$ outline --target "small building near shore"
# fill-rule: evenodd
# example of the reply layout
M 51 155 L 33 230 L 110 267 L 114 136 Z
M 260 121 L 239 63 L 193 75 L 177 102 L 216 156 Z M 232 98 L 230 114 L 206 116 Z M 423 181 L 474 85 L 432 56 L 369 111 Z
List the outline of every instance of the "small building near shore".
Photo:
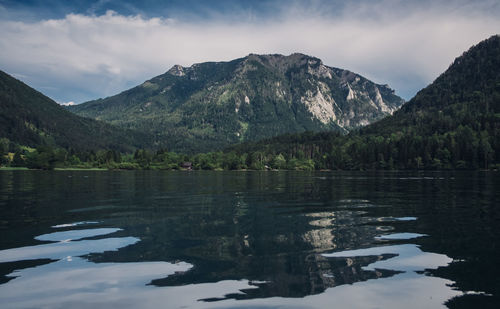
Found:
M 187 170 L 192 170 L 192 162 L 184 162 L 182 163 L 181 164 L 181 168 L 183 168 Z

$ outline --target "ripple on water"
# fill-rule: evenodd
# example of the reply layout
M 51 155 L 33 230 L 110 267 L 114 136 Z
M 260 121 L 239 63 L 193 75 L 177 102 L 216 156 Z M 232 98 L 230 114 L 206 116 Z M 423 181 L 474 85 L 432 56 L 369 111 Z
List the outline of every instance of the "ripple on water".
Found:
M 90 229 L 72 230 L 57 232 L 46 234 L 40 235 L 35 237 L 36 240 L 45 241 L 61 241 L 76 240 L 93 237 L 111 234 L 123 230 L 119 228 L 97 228 L 95 229 Z
M 96 221 L 82 221 L 80 222 L 68 223 L 64 224 L 60 224 L 52 226 L 52 228 L 62 228 L 73 227 L 77 226 L 84 225 L 98 224 L 100 222 Z
M 385 235 L 375 237 L 376 240 L 406 240 L 427 236 L 426 234 L 410 233 L 395 233 L 391 234 Z

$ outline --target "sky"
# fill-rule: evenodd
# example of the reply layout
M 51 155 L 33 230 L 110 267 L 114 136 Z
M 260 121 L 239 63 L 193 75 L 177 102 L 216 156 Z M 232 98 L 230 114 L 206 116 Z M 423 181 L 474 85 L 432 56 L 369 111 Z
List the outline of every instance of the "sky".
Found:
M 186 66 L 205 61 L 227 61 L 253 53 L 264 54 L 289 54 L 299 52 L 320 58 L 325 65 L 349 70 L 362 75 L 379 84 L 387 84 L 407 101 L 419 90 L 428 85 L 467 49 L 492 35 L 500 33 L 500 0 L 419 0 L 360 0 L 356 1 L 320 0 L 276 0 L 272 1 L 252 0 L 146 0 L 142 1 L 118 0 L 0 0 L 0 69 L 10 74 L 62 104 L 79 103 L 116 94 L 163 73 L 175 64 Z

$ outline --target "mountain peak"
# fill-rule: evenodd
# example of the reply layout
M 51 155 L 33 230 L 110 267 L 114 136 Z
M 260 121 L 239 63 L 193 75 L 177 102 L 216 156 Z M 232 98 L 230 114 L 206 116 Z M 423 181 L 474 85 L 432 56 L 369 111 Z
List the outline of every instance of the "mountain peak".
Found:
M 170 69 L 166 72 L 168 73 L 175 76 L 184 76 L 185 74 L 184 67 L 183 67 L 180 65 L 176 64 Z
M 462 55 L 456 58 L 452 64 L 449 69 L 452 69 L 452 67 L 461 65 L 463 61 L 469 58 L 477 57 L 479 56 L 474 54 L 480 54 L 479 50 L 482 50 L 490 52 L 494 51 L 498 52 L 500 49 L 500 35 L 497 34 L 492 36 L 489 38 L 480 42 L 476 45 L 472 46 L 469 50 L 465 51 Z
M 99 101 L 81 104 L 70 109 L 80 115 L 109 121 L 114 124 L 129 128 L 139 129 L 151 133 L 158 139 L 157 143 L 175 151 L 192 152 L 220 149 L 231 144 L 275 136 L 280 134 L 313 131 L 338 130 L 342 132 L 373 122 L 398 109 L 404 101 L 388 89 L 352 72 L 327 66 L 318 58 L 299 53 L 294 53 L 287 56 L 279 54 L 253 54 L 230 61 L 197 63 L 189 67 L 173 66 L 168 72 L 122 94 Z
M 280 54 L 249 54 L 244 60 L 251 61 L 257 61 L 265 65 L 277 68 L 284 68 L 297 67 L 309 65 L 310 66 L 314 66 L 323 65 L 322 61 L 318 58 L 310 56 L 300 53 L 293 53 L 287 56 Z

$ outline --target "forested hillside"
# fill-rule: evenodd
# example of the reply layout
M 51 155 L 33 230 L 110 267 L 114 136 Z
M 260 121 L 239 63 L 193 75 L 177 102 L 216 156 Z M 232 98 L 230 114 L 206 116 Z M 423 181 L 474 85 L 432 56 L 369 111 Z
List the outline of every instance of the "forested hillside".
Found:
M 404 101 L 386 85 L 378 85 L 350 71 L 325 66 L 320 59 L 301 54 L 283 55 L 251 55 L 228 62 L 211 62 L 196 64 L 190 67 L 175 66 L 166 73 L 147 81 L 140 85 L 115 96 L 68 107 L 69 110 L 79 115 L 107 121 L 118 126 L 142 131 L 154 136 L 156 147 L 165 147 L 170 150 L 191 153 L 219 150 L 230 145 L 246 141 L 254 141 L 287 133 L 310 131 L 328 131 L 333 130 L 346 133 L 350 130 L 376 121 L 398 109 Z
M 266 156 L 272 156 L 280 153 L 289 158 L 297 157 L 314 162 L 316 168 L 363 169 L 402 169 L 409 168 L 414 169 L 489 168 L 500 163 L 500 37 L 496 35 L 476 45 L 455 60 L 448 70 L 391 116 L 343 137 L 335 133 L 323 134 L 305 134 L 293 136 L 285 136 L 253 144 L 240 145 L 234 149 L 239 153 L 261 152 Z
M 81 117 L 69 112 L 51 99 L 4 72 L 0 71 L 0 138 L 16 144 L 33 147 L 43 146 L 60 147 L 67 149 L 84 150 L 110 149 L 120 151 L 132 151 L 137 147 L 148 147 L 148 138 L 143 134 L 116 128 L 109 124 L 91 119 Z

